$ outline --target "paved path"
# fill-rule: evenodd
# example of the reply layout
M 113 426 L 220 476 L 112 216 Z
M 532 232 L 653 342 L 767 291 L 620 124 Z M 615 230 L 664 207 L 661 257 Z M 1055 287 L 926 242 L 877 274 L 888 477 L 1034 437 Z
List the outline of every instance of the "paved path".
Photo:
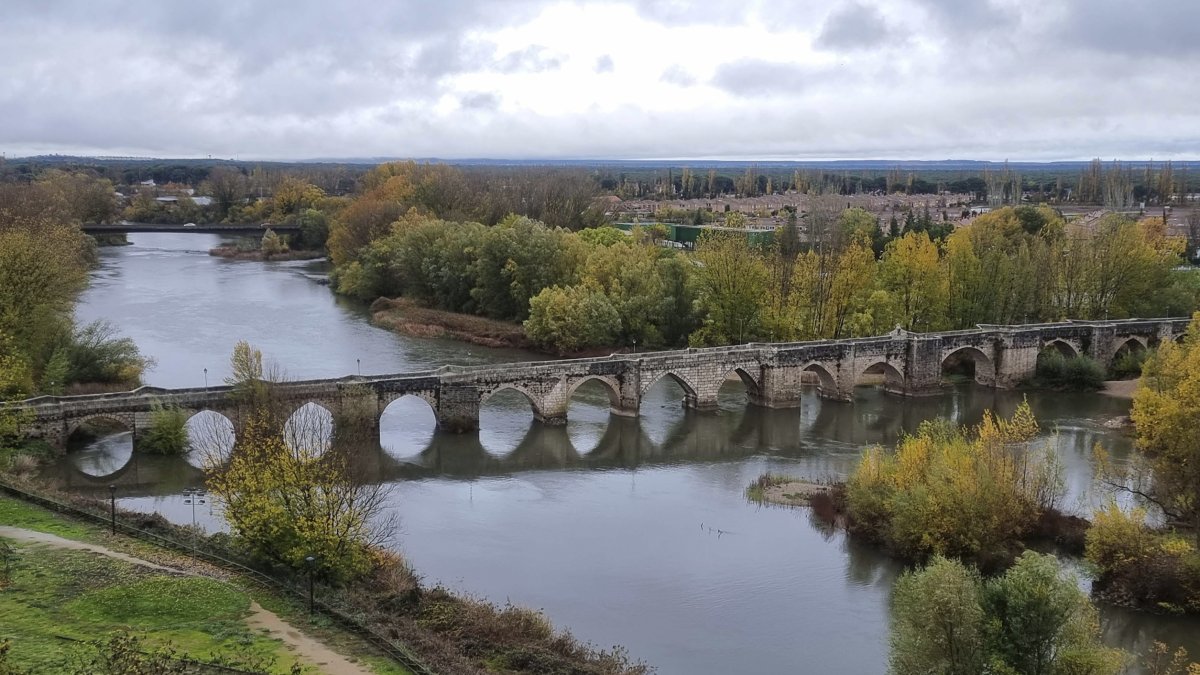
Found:
M 253 629 L 265 629 L 269 636 L 282 642 L 303 659 L 331 675 L 371 675 L 371 671 L 346 659 L 320 642 L 304 634 L 272 612 L 268 611 L 252 600 L 250 606 L 251 614 L 245 621 Z M 91 552 L 129 563 L 168 573 L 195 576 L 201 576 L 196 572 L 165 566 L 98 545 L 64 538 L 52 534 L 8 526 L 0 526 L 0 537 L 27 543 L 46 545 L 56 548 Z

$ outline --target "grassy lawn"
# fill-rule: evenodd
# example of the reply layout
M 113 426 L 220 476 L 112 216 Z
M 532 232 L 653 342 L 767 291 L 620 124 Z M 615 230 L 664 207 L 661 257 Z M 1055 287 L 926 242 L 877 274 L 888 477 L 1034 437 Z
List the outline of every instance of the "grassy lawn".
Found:
M 142 638 L 143 649 L 170 643 L 177 653 L 208 662 L 216 656 L 257 664 L 273 662 L 269 672 L 287 672 L 295 660 L 281 642 L 252 632 L 245 624 L 252 599 L 309 635 L 341 653 L 354 656 L 370 670 L 383 675 L 406 675 L 409 671 L 374 650 L 355 635 L 332 626 L 321 616 L 310 618 L 304 603 L 291 597 L 281 597 L 234 577 L 231 583 L 200 577 L 177 576 L 88 552 L 59 549 L 32 543 L 7 541 L 16 550 L 7 582 L 0 561 L 0 641 L 11 640 L 10 665 L 37 673 L 77 672 L 81 657 L 96 651 L 80 641 L 96 641 L 126 629 Z M 110 535 L 105 527 L 82 523 L 21 501 L 0 496 L 0 524 L 55 534 L 64 538 L 95 543 L 169 565 L 179 556 L 136 540 Z
M 273 671 L 286 672 L 293 660 L 279 642 L 250 633 L 243 620 L 249 614 L 250 596 L 227 584 L 204 578 L 173 576 L 87 552 L 56 549 L 34 544 L 19 544 L 8 581 L 0 592 L 0 638 L 11 640 L 10 664 L 39 673 L 72 672 L 91 649 L 78 642 L 102 639 L 124 629 L 143 636 L 144 644 L 158 646 L 170 642 L 178 651 L 200 660 L 210 660 L 214 654 L 245 658 L 259 662 L 274 661 Z
M 0 497 L 0 524 L 54 534 L 69 539 L 92 541 L 95 529 L 68 519 L 39 507 L 5 497 Z

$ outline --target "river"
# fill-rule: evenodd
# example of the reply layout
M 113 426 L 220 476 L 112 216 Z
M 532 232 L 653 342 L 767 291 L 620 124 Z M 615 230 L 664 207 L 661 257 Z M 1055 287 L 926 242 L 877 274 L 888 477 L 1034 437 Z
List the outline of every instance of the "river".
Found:
M 877 673 L 886 670 L 888 594 L 900 567 L 877 552 L 812 523 L 807 510 L 755 506 L 742 491 L 767 469 L 818 478 L 845 476 L 865 444 L 889 443 L 927 418 L 943 417 L 974 424 L 988 407 L 1009 414 L 1023 395 L 963 385 L 930 399 L 903 399 L 863 386 L 852 403 L 823 401 L 809 392 L 800 410 L 774 411 L 748 407 L 738 381 L 723 388 L 719 414 L 694 414 L 681 409 L 679 389 L 665 378 L 648 395 L 637 420 L 609 416 L 606 396 L 597 383 L 583 386 L 573 399 L 566 428 L 541 427 L 520 395 L 505 391 L 485 403 L 478 435 L 437 434 L 428 405 L 410 397 L 392 403 L 383 417 L 380 444 L 360 459 L 391 487 L 391 506 L 400 523 L 392 541 L 425 580 L 474 595 L 544 610 L 555 625 L 601 647 L 621 645 L 665 675 L 708 673 Z M 145 381 L 166 388 L 215 384 L 228 375 L 228 357 L 237 340 L 248 340 L 296 378 L 399 372 L 443 365 L 528 360 L 538 355 L 401 336 L 368 325 L 365 307 L 336 297 L 320 282 L 324 263 L 227 261 L 206 254 L 221 238 L 202 234 L 132 234 L 132 246 L 100 249 L 100 265 L 76 312 L 80 320 L 107 319 L 158 362 Z M 181 491 L 202 481 L 195 459 L 132 456 L 128 433 L 71 452 L 52 472 L 57 481 L 76 490 L 107 492 L 104 486 L 116 481 L 121 506 L 160 513 L 176 522 L 223 527 L 212 503 L 188 504 Z M 1103 396 L 1029 393 L 1028 399 L 1067 469 L 1067 509 L 1086 514 L 1101 497 L 1091 487 L 1094 444 L 1103 442 L 1120 461 L 1131 450 L 1128 438 L 1103 428 L 1103 421 L 1128 412 L 1128 402 Z M 1140 653 L 1155 639 L 1200 655 L 1200 622 L 1103 608 L 1102 619 L 1107 642 Z

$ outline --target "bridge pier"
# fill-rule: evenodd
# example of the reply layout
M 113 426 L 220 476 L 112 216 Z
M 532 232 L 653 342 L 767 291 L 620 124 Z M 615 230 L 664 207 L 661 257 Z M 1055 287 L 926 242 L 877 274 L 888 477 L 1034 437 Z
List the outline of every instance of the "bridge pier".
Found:
M 922 336 L 909 342 L 906 354 L 905 377 L 902 394 L 911 397 L 931 396 L 940 394 L 942 386 L 942 366 L 941 341 L 935 338 Z
M 794 365 L 777 365 L 765 364 L 761 371 L 761 380 L 757 392 L 750 392 L 750 403 L 765 408 L 778 409 L 797 408 L 801 406 L 801 399 L 803 380 L 803 369 Z
M 477 431 L 479 427 L 480 393 L 477 387 L 466 385 L 446 385 L 441 388 L 437 397 L 436 416 L 439 429 L 453 433 L 461 433 Z

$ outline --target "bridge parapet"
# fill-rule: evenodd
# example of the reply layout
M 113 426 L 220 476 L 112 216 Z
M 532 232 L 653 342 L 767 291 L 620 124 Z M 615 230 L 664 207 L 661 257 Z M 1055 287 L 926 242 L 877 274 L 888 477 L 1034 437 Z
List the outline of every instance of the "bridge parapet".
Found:
M 1077 321 L 1011 326 L 981 325 L 973 329 L 922 334 L 899 330 L 886 335 L 839 340 L 754 344 L 645 353 L 617 353 L 598 357 L 465 366 L 451 365 L 416 372 L 283 382 L 273 385 L 273 396 L 297 408 L 309 402 L 319 403 L 336 416 L 347 404 L 373 412 L 374 425 L 389 403 L 408 394 L 424 399 L 433 408 L 440 429 L 465 432 L 477 428 L 481 403 L 498 391 L 513 388 L 526 396 L 536 418 L 550 425 L 565 423 L 572 394 L 582 384 L 595 379 L 607 389 L 613 413 L 635 417 L 648 390 L 662 378 L 674 379 L 684 391 L 684 405 L 701 410 L 716 409 L 719 388 L 735 375 L 742 383 L 752 404 L 776 408 L 800 406 L 802 387 L 815 376 L 820 396 L 852 401 L 855 386 L 868 377 L 880 379 L 886 392 L 908 396 L 921 396 L 940 392 L 943 366 L 953 358 L 973 361 L 976 381 L 994 387 L 1013 387 L 1032 376 L 1041 350 L 1053 346 L 1068 355 L 1086 354 L 1108 365 L 1123 350 L 1150 348 L 1184 334 L 1190 318 Z M 41 396 L 4 406 L 24 411 L 31 419 L 24 432 L 61 445 L 77 426 L 88 419 L 108 416 L 129 425 L 137 438 L 155 404 L 175 405 L 191 413 L 207 410 L 223 413 L 237 424 L 238 406 L 233 387 L 223 386 L 177 389 L 142 387 L 132 391 L 74 396 Z

